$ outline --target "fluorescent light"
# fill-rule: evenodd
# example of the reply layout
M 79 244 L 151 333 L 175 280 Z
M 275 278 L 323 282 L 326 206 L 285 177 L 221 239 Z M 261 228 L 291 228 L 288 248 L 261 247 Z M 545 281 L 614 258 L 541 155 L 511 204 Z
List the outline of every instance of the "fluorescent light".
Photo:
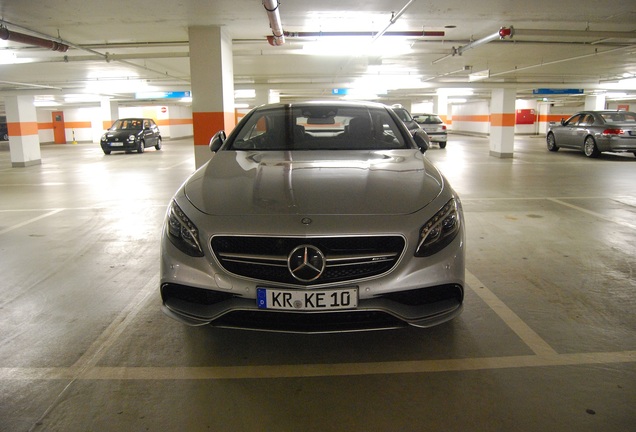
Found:
M 322 56 L 378 56 L 382 57 L 403 55 L 412 52 L 411 46 L 406 39 L 396 40 L 396 38 L 386 39 L 380 39 L 373 42 L 372 38 L 365 36 L 349 36 L 347 37 L 322 37 L 312 42 L 306 42 L 303 46 L 303 54 Z
M 472 89 L 470 88 L 441 88 L 437 90 L 437 94 L 441 95 L 452 96 L 472 96 L 474 93 Z
M 68 94 L 64 96 L 65 103 L 81 103 L 96 102 L 100 102 L 104 97 L 94 94 Z
M 234 91 L 234 98 L 237 99 L 252 99 L 256 97 L 256 93 L 255 89 L 238 89 Z
M 51 100 L 42 100 L 40 101 L 34 101 L 33 105 L 36 107 L 49 107 L 60 106 L 61 104 L 55 101 Z
M 480 71 L 469 74 L 469 81 L 474 82 L 472 81 L 477 81 L 489 78 L 490 76 L 490 72 L 487 68 L 487 70 Z

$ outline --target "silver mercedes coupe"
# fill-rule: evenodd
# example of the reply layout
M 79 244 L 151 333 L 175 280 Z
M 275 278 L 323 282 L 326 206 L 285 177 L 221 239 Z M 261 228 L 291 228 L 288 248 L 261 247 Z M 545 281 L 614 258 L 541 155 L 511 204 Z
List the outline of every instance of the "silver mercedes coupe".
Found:
M 425 134 L 412 136 L 390 107 L 374 103 L 325 101 L 260 106 L 248 113 L 228 136 L 221 130 L 209 143 L 214 156 L 181 185 L 169 204 L 162 235 L 160 288 L 164 313 L 186 324 L 300 333 L 340 332 L 413 326 L 426 327 L 440 324 L 458 316 L 463 308 L 465 264 L 465 237 L 462 203 L 443 175 L 424 155 L 428 145 Z

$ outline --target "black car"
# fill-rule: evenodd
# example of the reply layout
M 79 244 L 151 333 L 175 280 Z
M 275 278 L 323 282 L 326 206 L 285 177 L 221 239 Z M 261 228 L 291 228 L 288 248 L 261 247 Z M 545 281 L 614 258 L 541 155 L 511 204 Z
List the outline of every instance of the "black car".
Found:
M 6 121 L 6 117 L 2 116 L 4 117 L 0 117 L 0 140 L 5 141 L 9 140 L 8 139 L 8 129 Z
M 105 154 L 109 154 L 113 151 L 124 151 L 129 152 L 136 151 L 140 153 L 144 152 L 145 148 L 154 146 L 156 150 L 160 150 L 162 145 L 162 138 L 158 127 L 153 119 L 147 118 L 127 118 L 116 120 L 101 138 L 101 147 Z

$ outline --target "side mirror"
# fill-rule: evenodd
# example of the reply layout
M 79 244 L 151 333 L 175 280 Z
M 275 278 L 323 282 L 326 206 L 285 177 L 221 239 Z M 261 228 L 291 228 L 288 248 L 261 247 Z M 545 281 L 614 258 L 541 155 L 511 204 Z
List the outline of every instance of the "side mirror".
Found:
M 413 134 L 413 138 L 420 150 L 423 154 L 429 147 L 429 139 L 428 135 L 425 131 L 420 129 L 421 130 L 416 130 Z
M 562 118 L 560 122 L 561 125 L 564 126 L 566 122 L 565 123 L 565 119 Z
M 217 152 L 224 143 L 226 140 L 226 136 L 225 132 L 223 130 L 219 131 L 214 135 L 210 141 L 209 145 L 210 151 L 214 153 Z

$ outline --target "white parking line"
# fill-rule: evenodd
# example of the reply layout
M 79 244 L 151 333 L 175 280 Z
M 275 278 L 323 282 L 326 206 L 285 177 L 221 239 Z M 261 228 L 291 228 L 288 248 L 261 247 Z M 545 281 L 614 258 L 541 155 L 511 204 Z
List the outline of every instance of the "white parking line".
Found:
M 466 281 L 468 286 L 497 314 L 511 330 L 513 330 L 519 337 L 535 354 L 552 356 L 557 354 L 555 350 L 534 331 L 527 324 L 480 281 L 470 272 L 466 269 Z
M 553 198 L 548 198 L 548 200 L 559 204 L 576 210 L 598 218 L 620 225 L 636 231 L 636 224 L 631 223 L 620 219 L 606 216 L 599 213 L 588 210 L 583 208 L 563 201 L 559 199 Z
M 43 215 L 33 218 L 12 226 L 4 229 L 5 230 L 0 230 L 0 235 L 4 234 L 27 225 L 45 218 L 56 214 L 64 210 L 65 209 L 56 209 L 51 211 L 50 211 Z
M 468 285 L 520 338 L 536 354 L 515 356 L 380 362 L 289 365 L 266 365 L 199 367 L 98 367 L 99 360 L 117 340 L 146 304 L 158 282 L 157 277 L 153 277 L 85 353 L 73 366 L 66 368 L 0 368 L 0 380 L 66 380 L 70 381 L 59 396 L 66 392 L 70 385 L 77 380 L 204 380 L 227 379 L 263 379 L 398 374 L 485 370 L 516 368 L 623 363 L 636 362 L 636 351 L 559 354 L 551 347 L 471 273 L 467 272 Z

